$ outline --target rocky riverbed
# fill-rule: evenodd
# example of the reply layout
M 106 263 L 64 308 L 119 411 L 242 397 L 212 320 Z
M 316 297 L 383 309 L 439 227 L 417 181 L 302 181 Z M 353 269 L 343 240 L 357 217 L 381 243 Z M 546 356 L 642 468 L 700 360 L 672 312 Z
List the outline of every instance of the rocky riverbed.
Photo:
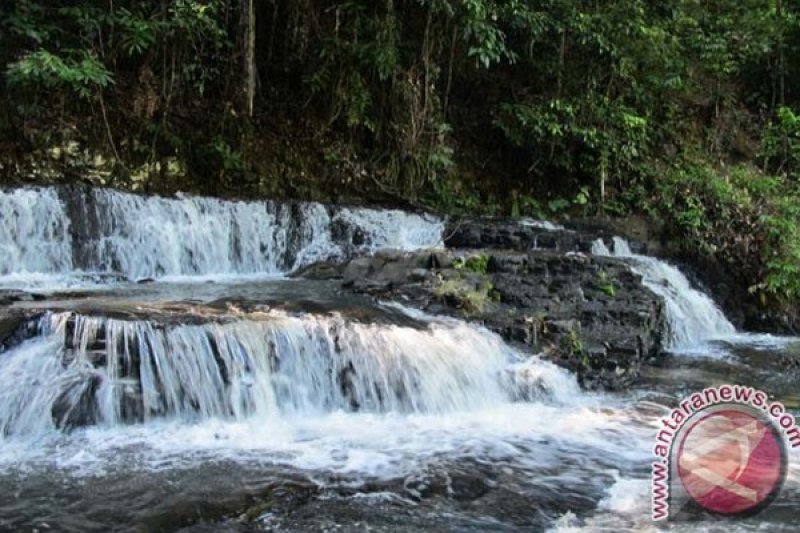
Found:
M 643 285 L 641 277 L 631 271 L 629 265 L 620 259 L 590 256 L 579 252 L 565 254 L 548 249 L 524 252 L 479 249 L 435 252 L 382 253 L 369 257 L 359 257 L 337 266 L 325 263 L 312 266 L 298 275 L 308 278 L 340 278 L 344 289 L 389 301 L 397 301 L 432 314 L 444 314 L 480 323 L 510 342 L 532 353 L 543 353 L 549 359 L 577 373 L 583 386 L 589 388 L 620 389 L 634 382 L 646 361 L 661 354 L 665 329 L 663 301 Z
M 234 202 L 195 197 L 155 198 L 105 190 L 44 188 L 0 192 L 0 260 L 0 459 L 0 530 L 295 531 L 411 531 L 448 529 L 477 531 L 641 529 L 649 524 L 647 480 L 654 427 L 689 390 L 726 380 L 759 386 L 797 413 L 796 340 L 738 333 L 721 311 L 675 267 L 645 254 L 644 245 L 616 237 L 607 227 L 584 224 L 570 229 L 535 220 L 440 219 L 411 213 L 280 202 Z M 799 475 L 791 464 L 784 501 L 759 518 L 773 531 L 792 530 Z
M 345 261 L 339 256 L 298 269 L 292 276 L 306 280 L 329 280 L 337 292 L 366 295 L 385 302 L 398 302 L 431 314 L 447 315 L 482 324 L 525 352 L 541 355 L 574 372 L 584 388 L 615 390 L 628 387 L 637 381 L 642 366 L 662 355 L 668 334 L 663 298 L 649 289 L 627 259 L 592 255 L 592 245 L 600 240 L 610 242 L 611 235 L 606 229 L 586 227 L 579 231 L 531 221 L 463 219 L 450 221 L 444 231 L 447 249 L 408 251 L 380 251 L 373 255 L 354 254 L 355 249 L 371 246 L 370 236 L 353 223 L 339 219 L 334 227 L 338 245 L 348 251 Z M 223 316 L 226 308 L 252 309 L 260 297 L 265 305 L 282 306 L 281 297 L 257 292 L 246 296 L 213 292 L 192 302 L 170 301 L 159 288 L 158 306 L 129 305 L 127 301 L 138 293 L 147 293 L 149 284 L 128 285 L 114 298 L 114 290 L 62 292 L 55 296 L 40 292 L 6 290 L 0 296 L 5 304 L 0 327 L 0 344 L 9 346 L 32 334 L 31 320 L 44 309 L 132 319 L 152 319 L 166 323 L 196 323 Z M 208 309 L 204 312 L 198 310 L 199 302 Z M 306 301 L 308 310 L 318 304 Z M 634 241 L 634 249 L 644 248 Z

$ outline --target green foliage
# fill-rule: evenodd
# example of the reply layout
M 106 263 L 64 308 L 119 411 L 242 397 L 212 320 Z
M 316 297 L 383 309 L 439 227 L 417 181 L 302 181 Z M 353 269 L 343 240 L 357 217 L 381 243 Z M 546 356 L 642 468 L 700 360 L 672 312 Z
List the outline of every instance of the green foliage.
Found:
M 143 53 L 156 43 L 159 32 L 163 30 L 164 26 L 162 22 L 158 20 L 151 20 L 145 17 L 140 13 L 135 13 L 123 7 L 118 10 L 114 17 L 114 21 L 120 28 L 122 32 L 122 39 L 121 46 L 126 53 L 131 56 Z M 80 17 L 84 14 L 78 9 L 75 14 Z
M 570 206 L 570 202 L 563 198 L 557 198 L 548 202 L 547 206 L 550 212 L 550 213 L 557 214 L 562 211 L 566 209 Z
M 579 329 L 573 328 L 568 331 L 568 333 L 561 338 L 561 347 L 569 356 L 577 356 L 582 354 L 584 350 L 584 344 Z
M 517 202 L 516 204 L 518 213 L 517 216 L 528 215 L 538 219 L 544 219 L 548 218 L 549 214 L 539 201 L 531 196 L 523 194 L 516 197 L 515 198 Z
M 601 290 L 607 295 L 612 298 L 616 295 L 616 291 L 614 282 L 606 271 L 601 269 L 598 273 L 597 278 L 597 284 L 600 290 Z
M 25 55 L 7 67 L 7 78 L 10 84 L 22 86 L 39 84 L 50 89 L 57 89 L 63 86 L 83 98 L 87 98 L 93 94 L 95 90 L 105 88 L 114 82 L 113 75 L 99 60 L 96 56 L 89 52 L 76 50 L 68 51 L 64 57 L 57 56 L 43 48 Z
M 376 200 L 427 206 L 443 212 L 563 218 L 579 215 L 644 213 L 662 220 L 692 250 L 744 270 L 755 293 L 784 303 L 797 299 L 798 240 L 796 222 L 800 173 L 800 53 L 800 4 L 767 0 L 565 2 L 561 0 L 370 1 L 364 0 L 254 2 L 257 92 L 253 117 L 243 107 L 247 1 L 229 0 L 114 1 L 22 0 L 8 3 L 0 13 L 5 97 L 0 105 L 0 144 L 15 147 L 7 153 L 43 153 L 69 136 L 100 152 L 119 166 L 164 168 L 163 161 L 177 161 L 198 190 L 215 192 L 239 188 L 259 170 L 252 193 Z M 152 177 L 164 191 L 183 187 L 187 184 L 164 174 Z
M 574 205 L 584 206 L 588 205 L 590 201 L 591 194 L 588 187 L 584 187 L 586 186 L 580 188 L 573 201 Z
M 241 152 L 230 146 L 227 141 L 220 137 L 218 137 L 212 145 L 212 149 L 221 161 L 221 166 L 224 170 L 236 172 L 241 171 L 245 168 L 245 163 Z
M 485 254 L 477 254 L 469 257 L 465 260 L 462 258 L 457 258 L 454 262 L 454 268 L 457 270 L 464 270 L 480 274 L 486 274 L 489 262 L 489 256 Z
M 771 213 L 762 217 L 767 229 L 766 260 L 766 274 L 763 280 L 751 287 L 751 291 L 763 291 L 771 296 L 779 302 L 788 303 L 796 307 L 800 296 L 800 229 L 797 224 L 800 219 L 800 195 L 795 195 L 775 198 Z
M 459 277 L 460 278 L 451 278 L 443 281 L 436 287 L 435 292 L 436 296 L 446 303 L 460 309 L 468 315 L 476 315 L 485 311 L 490 302 L 497 301 L 497 296 L 491 283 L 482 283 L 476 284 Z
M 502 299 L 501 293 L 495 288 L 493 284 L 489 283 L 487 287 L 487 294 L 491 302 L 496 303 L 500 303 Z
M 517 58 L 516 52 L 508 47 L 506 41 L 506 35 L 498 23 L 501 16 L 502 7 L 500 2 L 496 2 L 484 0 L 465 0 L 462 5 L 464 21 L 464 38 L 469 44 L 467 51 L 467 56 L 475 59 L 480 66 L 487 68 L 504 60 L 513 63 Z M 515 2 L 511 6 L 520 9 L 521 5 Z
M 430 192 L 425 195 L 425 202 L 432 208 L 440 212 L 451 214 L 478 213 L 489 214 L 497 214 L 500 210 L 500 206 L 484 198 L 475 190 L 466 186 L 455 179 L 437 179 L 432 182 Z
M 655 183 L 656 193 L 651 199 L 653 210 L 677 225 L 688 239 L 685 245 L 713 252 L 721 230 L 726 235 L 735 228 L 726 225 L 732 222 L 745 225 L 754 221 L 753 215 L 745 211 L 754 204 L 753 192 L 758 190 L 749 188 L 757 179 L 742 178 L 746 175 L 743 170 L 729 175 L 722 175 L 709 166 L 701 164 L 687 164 L 664 176 Z
M 765 166 L 777 173 L 791 175 L 794 180 L 800 180 L 800 118 L 790 107 L 782 106 L 776 110 L 775 117 L 770 121 L 765 129 L 762 140 L 762 155 Z
M 743 274 L 751 292 L 762 294 L 762 301 L 770 300 L 773 304 L 795 306 L 800 295 L 800 235 L 797 222 L 800 215 L 800 194 L 792 181 L 782 177 L 765 175 L 751 166 L 733 167 L 725 175 L 706 165 L 688 164 L 664 176 L 655 183 L 656 192 L 647 200 L 651 213 L 665 221 L 675 234 L 682 239 L 688 252 L 698 252 L 731 266 L 732 270 Z

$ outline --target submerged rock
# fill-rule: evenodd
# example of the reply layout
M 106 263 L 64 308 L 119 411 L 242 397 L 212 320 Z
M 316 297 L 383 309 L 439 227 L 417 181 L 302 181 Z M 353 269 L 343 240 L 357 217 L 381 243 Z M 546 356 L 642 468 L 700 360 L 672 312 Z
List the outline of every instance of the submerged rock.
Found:
M 38 313 L 28 313 L 16 311 L 12 312 L 6 309 L 0 309 L 0 353 L 36 335 L 38 331 L 37 321 Z

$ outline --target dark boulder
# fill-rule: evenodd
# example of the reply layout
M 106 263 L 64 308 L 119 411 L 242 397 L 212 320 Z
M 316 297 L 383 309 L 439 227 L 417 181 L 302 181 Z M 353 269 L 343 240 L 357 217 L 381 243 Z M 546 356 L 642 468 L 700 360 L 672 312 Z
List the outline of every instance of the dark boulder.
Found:
M 626 262 L 620 259 L 572 253 L 565 254 L 553 250 L 507 251 L 477 251 L 385 253 L 372 257 L 359 257 L 348 262 L 343 269 L 343 286 L 355 292 L 369 294 L 382 299 L 396 300 L 434 314 L 447 314 L 481 323 L 514 344 L 534 353 L 542 352 L 555 362 L 576 372 L 582 384 L 588 388 L 620 389 L 636 381 L 643 362 L 660 353 L 665 326 L 662 300 L 643 285 L 639 276 L 631 271 Z

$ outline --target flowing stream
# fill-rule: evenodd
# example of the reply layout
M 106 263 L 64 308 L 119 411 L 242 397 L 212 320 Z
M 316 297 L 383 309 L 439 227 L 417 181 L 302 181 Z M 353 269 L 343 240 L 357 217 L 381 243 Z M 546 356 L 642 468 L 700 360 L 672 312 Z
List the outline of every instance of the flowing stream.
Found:
M 667 309 L 667 318 L 670 331 L 669 347 L 674 350 L 691 349 L 704 340 L 721 338 L 735 334 L 735 328 L 711 299 L 707 295 L 692 287 L 688 279 L 678 268 L 656 258 L 632 253 L 628 242 L 619 237 L 613 237 L 613 252 L 599 239 L 593 243 L 592 253 L 596 255 L 614 256 L 631 259 L 634 270 L 642 276 L 645 285 L 664 299 Z
M 795 339 L 738 333 L 708 297 L 694 288 L 679 270 L 655 258 L 633 255 L 623 240 L 615 238 L 612 251 L 599 240 L 593 253 L 623 257 L 666 302 L 672 353 L 645 372 L 641 386 L 621 394 L 581 392 L 573 375 L 535 355 L 523 353 L 480 326 L 340 293 L 334 283 L 285 279 L 278 276 L 318 259 L 397 249 L 441 247 L 443 223 L 435 218 L 401 212 L 262 202 L 230 202 L 200 198 L 150 198 L 104 190 L 74 193 L 45 188 L 0 191 L 0 274 L 6 287 L 33 288 L 55 299 L 26 303 L 35 311 L 23 338 L 0 353 L 0 485 L 0 530 L 109 531 L 366 531 L 655 531 L 649 517 L 650 453 L 660 419 L 686 394 L 715 383 L 734 382 L 761 387 L 797 413 L 800 403 L 794 371 L 781 371 L 780 361 L 800 356 Z M 682 531 L 795 531 L 800 513 L 797 455 L 794 451 L 781 501 L 757 517 L 731 523 L 708 521 L 673 528 Z M 77 285 L 91 290 L 78 296 L 58 291 Z M 129 283 L 140 278 L 156 278 L 152 284 Z
M 315 203 L 244 202 L 198 197 L 167 198 L 149 197 L 103 189 L 86 190 L 42 188 L 0 191 L 0 284 L 36 283 L 41 280 L 73 280 L 92 275 L 113 275 L 130 280 L 150 278 L 213 277 L 282 274 L 317 261 L 386 249 L 410 250 L 441 245 L 442 222 L 434 218 L 397 211 L 339 207 L 331 208 Z

